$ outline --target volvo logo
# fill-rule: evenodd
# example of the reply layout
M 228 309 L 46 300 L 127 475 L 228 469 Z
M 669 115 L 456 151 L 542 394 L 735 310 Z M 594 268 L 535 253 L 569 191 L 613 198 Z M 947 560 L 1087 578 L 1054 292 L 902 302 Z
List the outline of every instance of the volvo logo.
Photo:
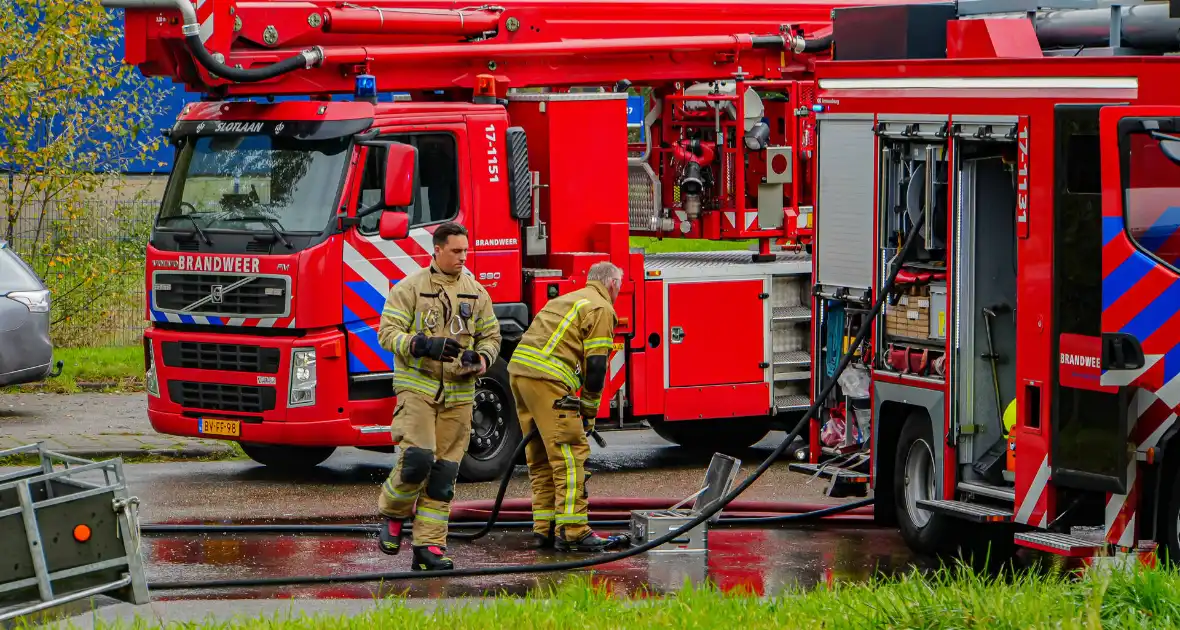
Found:
M 258 280 L 259 276 L 248 276 L 228 285 L 210 285 L 210 293 L 206 296 L 181 309 L 180 312 L 194 312 L 202 306 L 209 303 L 216 304 L 222 304 L 225 294 L 233 291 L 244 285 Z

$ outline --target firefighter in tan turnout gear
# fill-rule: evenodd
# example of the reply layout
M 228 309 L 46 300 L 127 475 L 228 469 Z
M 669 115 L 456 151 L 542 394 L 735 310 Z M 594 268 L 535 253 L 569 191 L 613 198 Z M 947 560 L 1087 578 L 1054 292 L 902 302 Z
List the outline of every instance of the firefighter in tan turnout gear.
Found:
M 613 304 L 621 287 L 622 269 L 602 261 L 589 268 L 586 287 L 549 301 L 536 316 L 514 351 L 508 369 L 518 417 L 525 436 L 536 426 L 540 439 L 531 440 L 525 450 L 531 482 L 534 532 L 542 547 L 554 546 L 558 551 L 600 551 L 616 545 L 622 539 L 598 537 L 589 527 L 584 464 L 590 453 L 587 438 L 599 410 L 617 319 Z M 580 389 L 580 403 L 572 409 L 564 401 Z
M 390 555 L 399 553 L 404 522 L 417 504 L 412 533 L 412 570 L 444 570 L 453 568 L 453 562 L 445 554 L 450 510 L 459 464 L 469 444 L 476 379 L 498 358 L 501 341 L 500 327 L 486 289 L 464 269 L 468 246 L 467 229 L 455 223 L 442 223 L 433 234 L 434 254 L 431 266 L 412 273 L 390 288 L 378 332 L 380 345 L 395 354 L 394 384 L 397 400 L 391 427 L 392 439 L 400 445 L 401 455 L 381 490 L 378 507 L 381 516 L 380 549 Z

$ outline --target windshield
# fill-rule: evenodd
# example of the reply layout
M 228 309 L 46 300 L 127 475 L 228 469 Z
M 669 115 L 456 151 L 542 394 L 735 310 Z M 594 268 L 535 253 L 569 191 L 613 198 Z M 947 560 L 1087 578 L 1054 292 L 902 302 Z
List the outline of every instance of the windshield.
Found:
M 176 167 L 161 209 L 157 225 L 191 231 L 195 222 L 203 229 L 265 231 L 278 230 L 285 233 L 320 233 L 328 223 L 346 162 L 347 138 L 310 141 L 256 134 L 240 135 L 199 136 L 187 140 L 177 158 Z

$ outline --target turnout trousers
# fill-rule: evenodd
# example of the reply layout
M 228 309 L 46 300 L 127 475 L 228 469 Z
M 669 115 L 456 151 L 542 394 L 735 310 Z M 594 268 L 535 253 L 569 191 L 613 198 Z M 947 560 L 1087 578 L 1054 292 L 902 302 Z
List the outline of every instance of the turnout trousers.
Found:
M 588 504 L 585 493 L 585 464 L 590 451 L 580 415 L 575 411 L 554 409 L 554 404 L 568 392 L 563 385 L 556 382 L 512 375 L 510 381 L 523 436 L 536 427 L 540 436 L 527 443 L 525 451 L 532 493 L 534 532 L 543 536 L 549 536 L 551 526 L 555 526 L 555 534 L 569 541 L 577 541 L 590 531 L 588 520 Z
M 450 510 L 460 461 L 465 454 L 469 443 L 473 408 L 471 403 L 448 408 L 417 392 L 405 391 L 399 394 L 391 426 L 392 439 L 399 443 L 401 454 L 381 490 L 378 508 L 380 514 L 395 519 L 407 519 L 417 504 L 412 533 L 414 546 L 434 545 L 445 548 Z

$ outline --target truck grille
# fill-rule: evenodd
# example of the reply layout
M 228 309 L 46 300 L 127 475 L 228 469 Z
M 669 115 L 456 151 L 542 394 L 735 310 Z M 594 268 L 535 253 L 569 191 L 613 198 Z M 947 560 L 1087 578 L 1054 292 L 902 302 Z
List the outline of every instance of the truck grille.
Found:
M 152 295 L 154 309 L 197 315 L 266 317 L 280 318 L 288 316 L 290 295 L 287 278 L 279 276 L 262 276 L 230 274 L 179 273 L 154 273 Z
M 247 345 L 187 342 L 165 342 L 162 346 L 163 361 L 165 366 L 178 368 L 275 374 L 279 371 L 280 355 L 279 349 Z
M 169 381 L 168 386 L 169 395 L 173 402 L 185 407 L 217 411 L 258 413 L 275 409 L 276 392 L 273 387 L 260 387 L 231 385 L 199 382 Z

